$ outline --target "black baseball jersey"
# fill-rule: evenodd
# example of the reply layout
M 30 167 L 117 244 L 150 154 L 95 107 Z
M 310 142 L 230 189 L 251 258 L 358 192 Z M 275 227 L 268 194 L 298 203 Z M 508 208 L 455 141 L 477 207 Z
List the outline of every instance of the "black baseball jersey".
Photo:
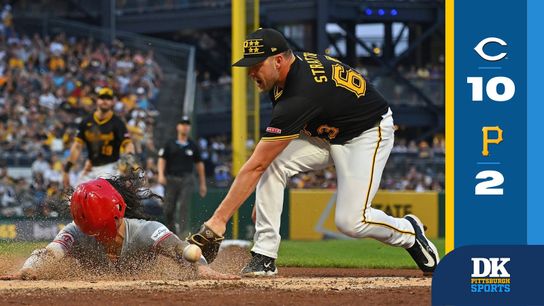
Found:
M 120 147 L 130 140 L 130 136 L 124 123 L 120 118 L 115 115 L 112 115 L 104 120 L 100 120 L 93 114 L 87 117 L 80 123 L 78 131 L 76 135 L 76 140 L 86 144 L 88 152 L 88 157 L 94 166 L 98 166 L 118 161 L 120 154 Z
M 261 141 L 271 141 L 297 138 L 301 130 L 309 135 L 323 138 L 334 144 L 343 144 L 376 125 L 388 109 L 388 104 L 383 96 L 355 70 L 331 57 L 306 52 L 302 53 L 297 52 L 293 63 L 287 76 L 284 88 L 280 89 L 276 87 L 270 91 L 270 97 L 273 102 L 272 118 Z
M 186 143 L 182 143 L 177 140 L 172 140 L 166 143 L 158 152 L 159 157 L 166 160 L 165 171 L 165 175 L 181 177 L 188 174 L 192 174 L 194 167 L 194 163 L 201 162 L 201 156 L 199 148 L 190 138 Z

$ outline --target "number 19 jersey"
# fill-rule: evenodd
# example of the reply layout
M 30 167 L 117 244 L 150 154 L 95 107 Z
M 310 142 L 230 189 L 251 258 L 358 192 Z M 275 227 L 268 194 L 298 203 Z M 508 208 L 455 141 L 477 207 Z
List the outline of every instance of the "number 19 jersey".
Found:
M 88 151 L 88 157 L 94 166 L 99 166 L 115 162 L 119 159 L 120 153 L 120 149 L 126 142 L 130 141 L 130 136 L 124 123 L 120 118 L 112 114 L 101 121 L 94 113 L 83 119 L 79 126 L 78 131 L 76 135 L 75 140 L 85 144 Z

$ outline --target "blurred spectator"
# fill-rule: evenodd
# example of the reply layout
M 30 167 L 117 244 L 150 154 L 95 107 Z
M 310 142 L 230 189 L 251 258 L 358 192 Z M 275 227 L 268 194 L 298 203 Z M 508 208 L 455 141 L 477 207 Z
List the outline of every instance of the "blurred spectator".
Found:
M 432 149 L 426 141 L 420 141 L 420 146 L 417 145 L 415 140 L 409 140 L 402 138 L 397 138 L 382 179 L 381 189 L 391 190 L 438 191 L 443 191 L 445 185 L 444 176 L 444 137 L 434 137 Z M 199 145 L 202 151 L 202 158 L 206 165 L 213 170 L 213 184 L 217 187 L 227 187 L 231 180 L 230 171 L 232 156 L 226 136 L 216 136 L 208 139 L 204 138 L 199 139 Z M 336 169 L 332 166 L 320 171 L 299 174 L 292 177 L 289 182 L 289 188 L 315 188 L 336 189 Z
M 45 172 L 47 172 L 48 171 L 50 167 L 49 163 L 45 160 L 42 152 L 39 152 L 37 156 L 35 161 L 32 164 L 31 169 L 32 173 L 32 177 L 37 177 L 35 176 L 39 175 L 43 176 Z
M 229 184 L 231 179 L 230 173 L 230 169 L 225 165 L 220 165 L 222 166 L 219 166 L 214 169 L 215 175 L 215 183 L 216 187 L 222 187 L 220 188 L 228 187 Z
M 224 87 L 226 87 L 230 86 L 232 82 L 232 78 L 226 72 L 222 72 L 224 73 L 218 78 L 218 84 Z

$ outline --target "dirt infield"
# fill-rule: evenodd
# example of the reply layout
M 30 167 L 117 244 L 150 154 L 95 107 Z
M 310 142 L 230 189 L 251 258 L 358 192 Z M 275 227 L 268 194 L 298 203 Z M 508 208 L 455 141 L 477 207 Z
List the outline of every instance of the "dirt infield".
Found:
M 85 275 L 72 264 L 67 264 L 65 268 L 43 273 L 37 281 L 0 281 L 0 304 L 63 305 L 142 305 L 146 304 L 173 305 L 337 305 L 430 305 L 430 292 L 431 278 L 425 278 L 418 270 L 343 269 L 331 268 L 302 268 L 280 267 L 280 276 L 272 278 L 245 279 L 228 281 L 197 280 L 189 271 L 180 268 L 167 260 L 162 260 L 156 268 L 143 274 L 133 275 Z M 247 251 L 228 249 L 220 254 L 213 267 L 227 273 L 237 273 L 248 258 Z M 0 274 L 15 272 L 24 258 L 1 258 L 0 263 Z

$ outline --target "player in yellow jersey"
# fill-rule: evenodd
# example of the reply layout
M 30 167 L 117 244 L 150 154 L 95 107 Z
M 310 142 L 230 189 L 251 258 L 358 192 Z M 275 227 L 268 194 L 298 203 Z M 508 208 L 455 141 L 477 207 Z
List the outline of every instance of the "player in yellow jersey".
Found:
M 113 107 L 115 103 L 113 92 L 110 88 L 103 88 L 99 91 L 96 103 L 97 108 L 92 114 L 85 118 L 81 122 L 74 142 L 71 147 L 69 156 L 64 168 L 63 183 L 65 188 L 70 186 L 69 178 L 68 174 L 71 168 L 77 161 L 85 145 L 88 153 L 87 161 L 76 185 L 98 177 L 109 177 L 117 174 L 117 164 L 122 150 L 124 154 L 134 154 L 134 147 L 125 124 L 119 117 L 114 114 Z

